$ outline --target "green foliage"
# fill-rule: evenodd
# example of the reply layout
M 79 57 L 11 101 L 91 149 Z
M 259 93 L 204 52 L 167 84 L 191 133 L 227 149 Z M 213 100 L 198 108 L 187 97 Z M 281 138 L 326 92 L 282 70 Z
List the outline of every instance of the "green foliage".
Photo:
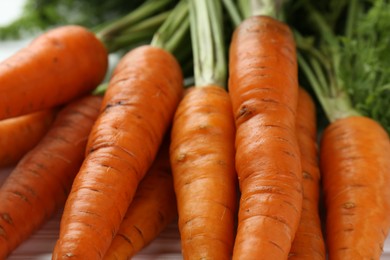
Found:
M 371 1 L 371 7 L 366 11 L 362 10 L 356 14 L 356 19 L 353 23 L 351 37 L 340 37 L 340 43 L 343 50 L 341 58 L 340 75 L 345 85 L 346 90 L 356 108 L 364 114 L 369 116 L 379 121 L 390 133 L 390 39 L 389 35 L 390 29 L 390 5 L 389 1 L 381 0 Z
M 293 14 L 289 18 L 289 22 L 297 31 L 296 35 L 300 53 L 300 66 L 306 79 L 314 89 L 321 104 L 330 120 L 356 112 L 370 117 L 381 123 L 390 134 L 390 38 L 388 34 L 390 30 L 390 5 L 389 0 L 342 0 L 316 1 L 300 0 L 292 5 Z M 348 109 L 349 113 L 343 114 L 339 113 Z
M 140 0 L 133 0 L 129 1 L 121 0 L 112 0 L 108 1 L 104 0 L 27 0 L 20 17 L 6 26 L 0 27 L 0 40 L 9 39 L 17 39 L 29 34 L 33 34 L 51 27 L 62 24 L 77 24 L 92 28 L 102 23 L 122 16 L 139 6 L 144 1 Z

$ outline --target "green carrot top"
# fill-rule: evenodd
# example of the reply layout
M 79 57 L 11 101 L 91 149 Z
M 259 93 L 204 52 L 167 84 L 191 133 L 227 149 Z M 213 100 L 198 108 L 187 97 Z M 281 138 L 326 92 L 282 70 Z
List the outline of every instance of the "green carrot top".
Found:
M 283 20 L 283 14 L 282 9 L 286 0 L 237 0 L 237 3 L 232 0 L 222 0 L 225 7 L 234 25 L 237 26 L 246 18 L 253 16 L 263 15 L 272 17 L 276 19 Z
M 222 7 L 220 1 L 198 0 L 189 0 L 190 12 L 191 37 L 194 60 L 194 69 L 195 85 L 200 87 L 210 85 L 217 85 L 222 87 L 226 87 L 227 68 L 223 35 Z
M 176 52 L 184 36 L 189 29 L 188 10 L 188 4 L 187 0 L 180 0 L 164 22 L 155 33 L 152 39 L 150 44 L 153 46 L 160 47 L 171 53 Z
M 322 12 L 308 1 L 304 0 L 303 3 L 309 19 L 309 24 L 313 26 L 311 34 L 302 35 L 297 32 L 296 37 L 300 51 L 299 60 L 301 68 L 310 84 L 315 92 L 326 115 L 331 122 L 341 118 L 353 115 L 366 115 L 378 121 L 390 132 L 390 48 L 390 38 L 387 34 L 390 30 L 390 2 L 386 0 L 368 1 L 351 0 L 340 2 L 337 6 L 332 0 L 328 7 L 329 13 Z M 335 12 L 340 14 L 337 20 L 334 16 Z M 347 16 L 342 16 L 343 12 Z
M 138 43 L 151 38 L 156 31 L 167 18 L 169 14 L 172 10 L 165 10 L 174 1 L 170 0 L 158 0 L 160 1 L 147 0 L 135 9 L 130 11 L 128 14 L 113 21 L 109 21 L 108 23 L 102 24 L 93 29 L 98 38 L 105 44 L 109 52 L 114 52 L 122 48 L 129 47 L 130 45 Z

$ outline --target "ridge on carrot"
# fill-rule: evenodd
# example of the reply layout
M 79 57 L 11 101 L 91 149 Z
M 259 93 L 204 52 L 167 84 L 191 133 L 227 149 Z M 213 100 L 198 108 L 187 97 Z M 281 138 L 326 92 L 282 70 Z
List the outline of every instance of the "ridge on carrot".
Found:
M 0 259 L 5 259 L 9 254 L 47 221 L 59 209 L 63 206 L 71 187 L 74 178 L 83 160 L 87 139 L 93 124 L 99 112 L 102 97 L 94 96 L 86 96 L 67 105 L 60 110 L 55 120 L 47 133 L 36 146 L 23 157 L 12 171 L 0 188 Z
M 46 133 L 54 119 L 56 114 L 56 109 L 45 109 L 47 110 L 38 111 L 30 114 L 4 120 L 0 120 L 0 167 L 15 165 L 19 160 L 41 140 Z
M 229 53 L 229 91 L 232 102 L 236 128 L 236 167 L 241 193 L 238 217 L 238 226 L 232 259 L 287 259 L 300 219 L 302 207 L 302 175 L 299 150 L 296 134 L 296 112 L 298 96 L 298 70 L 295 41 L 291 30 L 287 25 L 276 18 L 279 14 L 276 1 L 240 1 L 242 13 L 244 20 L 236 27 L 231 42 Z
M 158 5 L 151 1 L 146 2 L 127 16 L 119 20 L 107 25 L 96 32 L 84 27 L 75 25 L 66 25 L 55 28 L 43 33 L 37 37 L 27 46 L 0 63 L 0 91 L 5 94 L 0 96 L 0 120 L 25 114 L 61 105 L 90 92 L 104 79 L 108 66 L 108 54 L 120 48 L 125 44 L 133 44 L 141 40 L 135 35 L 129 38 L 129 34 L 136 34 L 134 31 L 125 32 L 124 25 L 130 26 L 134 23 L 146 18 L 168 4 L 172 0 L 161 0 Z M 149 37 L 155 30 L 156 24 L 150 27 L 145 27 L 139 32 Z M 119 36 L 123 37 L 127 35 L 126 41 L 115 41 Z
M 380 83 L 389 82 L 389 75 L 381 69 L 373 71 L 354 71 L 353 67 L 367 66 L 374 60 L 386 63 L 380 50 L 383 42 L 389 41 L 387 35 L 380 31 L 374 37 L 376 41 L 372 41 L 372 28 L 381 28 L 390 27 L 389 20 L 370 19 L 370 14 L 389 14 L 390 6 L 387 1 L 378 1 L 364 5 L 359 1 L 349 1 L 344 7 L 347 14 L 345 28 L 338 27 L 336 32 L 327 21 L 325 16 L 306 0 L 304 6 L 313 27 L 318 35 L 307 35 L 318 39 L 310 44 L 297 32 L 296 36 L 300 50 L 299 63 L 329 120 L 322 134 L 320 144 L 320 167 L 322 174 L 326 216 L 325 225 L 326 243 L 330 259 L 379 259 L 383 250 L 383 245 L 390 228 L 390 146 L 389 136 L 384 127 L 377 121 L 363 114 L 359 103 L 351 97 L 363 90 L 359 88 L 363 84 L 375 91 L 382 91 Z M 377 50 L 366 49 L 349 56 L 355 50 L 349 47 L 357 41 L 362 45 L 370 46 Z M 379 99 L 378 104 L 383 104 Z
M 157 44 L 153 39 L 150 45 L 144 45 L 133 49 L 123 56 L 113 73 L 103 99 L 100 114 L 90 134 L 86 150 L 86 157 L 75 179 L 69 196 L 67 200 L 61 220 L 59 237 L 53 251 L 53 259 L 102 259 L 116 234 L 139 184 L 154 160 L 164 135 L 172 120 L 174 112 L 182 96 L 183 86 L 183 76 L 179 65 L 172 53 L 180 41 L 180 37 L 175 37 L 176 33 L 183 33 L 188 27 L 188 22 L 185 14 L 188 10 L 186 1 L 180 1 L 155 34 L 159 36 Z M 182 20 L 176 19 L 183 16 Z
M 178 210 L 178 225 L 180 233 L 183 259 L 231 259 L 234 241 L 237 197 L 237 178 L 234 166 L 234 142 L 235 128 L 230 99 L 226 89 L 226 71 L 227 67 L 223 42 L 222 9 L 219 1 L 197 0 L 189 0 L 191 37 L 194 62 L 194 68 L 195 86 L 188 88 L 176 111 L 172 127 L 170 155 Z

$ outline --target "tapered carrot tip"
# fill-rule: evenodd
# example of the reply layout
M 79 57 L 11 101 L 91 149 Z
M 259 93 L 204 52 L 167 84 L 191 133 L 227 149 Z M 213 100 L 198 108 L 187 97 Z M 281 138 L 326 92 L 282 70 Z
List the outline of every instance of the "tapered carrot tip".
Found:
M 53 29 L 45 33 L 38 37 L 29 45 L 9 58 L 0 63 L 0 90 L 2 94 L 0 97 L 0 119 L 12 117 L 63 104 L 83 95 L 94 89 L 103 79 L 106 73 L 108 65 L 108 54 L 104 45 L 97 39 L 93 33 L 80 26 L 70 25 Z
M 23 156 L 37 144 L 46 133 L 55 117 L 55 109 L 48 109 L 33 113 L 0 121 L 0 167 L 15 165 Z
M 28 153 L 22 159 L 13 170 L 2 185 L 0 191 L 0 259 L 4 259 L 17 247 L 53 215 L 56 210 L 64 205 L 73 180 L 83 160 L 88 135 L 99 112 L 102 97 L 94 96 L 88 96 L 71 103 L 59 112 L 52 126 L 40 142 Z

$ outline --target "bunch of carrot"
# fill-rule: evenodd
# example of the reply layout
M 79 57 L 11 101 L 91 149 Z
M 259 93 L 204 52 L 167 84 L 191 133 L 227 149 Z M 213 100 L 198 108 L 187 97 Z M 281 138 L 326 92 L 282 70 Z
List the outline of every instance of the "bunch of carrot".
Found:
M 157 4 L 147 1 L 127 16 L 94 32 L 79 26 L 65 26 L 43 33 L 30 45 L 0 64 L 0 112 L 0 166 L 14 165 L 14 169 L 0 188 L 0 259 L 4 259 L 57 211 L 63 208 L 59 236 L 53 249 L 52 259 L 130 259 L 154 240 L 167 225 L 177 219 L 183 259 L 334 259 L 379 259 L 390 227 L 390 144 L 388 134 L 379 123 L 360 113 L 340 84 L 345 78 L 340 78 L 337 41 L 320 15 L 311 4 L 303 0 L 303 4 L 328 47 L 318 50 L 281 17 L 283 7 L 276 1 L 253 1 L 163 0 Z M 192 61 L 193 87 L 184 88 L 182 57 Z M 123 55 L 111 74 L 108 70 L 108 54 L 123 47 Z M 326 129 L 318 129 L 317 111 L 324 111 L 330 121 Z M 322 50 L 329 50 L 335 59 L 321 65 Z M 224 28 L 224 16 L 227 12 L 232 20 L 233 31 Z M 299 66 L 304 73 L 304 81 L 298 76 Z M 312 89 L 301 87 L 303 82 L 312 85 Z M 321 205 L 324 210 L 324 219 L 320 212 Z M 100 84 L 104 90 L 95 91 Z M 323 192 L 324 204 L 319 200 Z

